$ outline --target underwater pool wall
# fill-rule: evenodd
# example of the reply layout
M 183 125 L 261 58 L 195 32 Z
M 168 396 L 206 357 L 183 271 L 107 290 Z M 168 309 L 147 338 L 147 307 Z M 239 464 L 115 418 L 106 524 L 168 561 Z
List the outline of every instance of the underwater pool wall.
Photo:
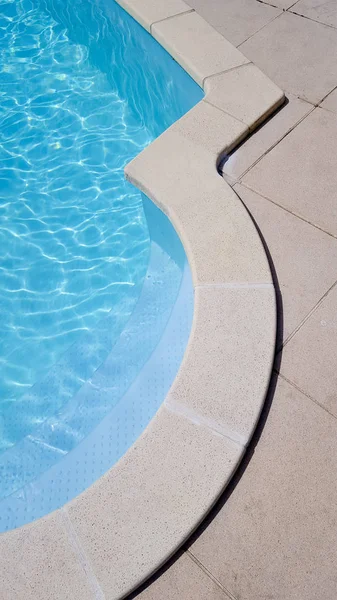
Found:
M 236 146 L 284 101 L 284 93 L 182 0 L 124 0 L 118 2 L 144 26 L 204 89 L 206 97 L 150 145 L 126 167 L 126 177 L 143 192 L 168 216 L 182 240 L 192 271 L 195 304 L 191 336 L 178 374 L 163 404 L 145 431 L 114 467 L 83 493 L 59 510 L 38 521 L 0 536 L 0 582 L 4 599 L 27 599 L 116 600 L 124 597 L 142 583 L 171 556 L 196 528 L 222 493 L 240 462 L 257 424 L 269 384 L 274 355 L 276 328 L 275 292 L 266 254 L 252 220 L 237 195 L 217 173 L 219 159 Z

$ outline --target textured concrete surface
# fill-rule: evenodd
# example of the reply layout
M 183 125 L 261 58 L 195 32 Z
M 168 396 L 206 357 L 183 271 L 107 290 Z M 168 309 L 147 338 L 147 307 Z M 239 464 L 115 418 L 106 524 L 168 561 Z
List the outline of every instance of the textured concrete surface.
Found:
M 191 546 L 190 551 L 238 600 L 298 600 L 322 598 L 332 600 L 336 597 L 337 577 L 336 532 L 337 510 L 336 500 L 337 488 L 337 479 L 334 475 L 337 450 L 336 419 L 323 410 L 291 385 L 279 379 L 266 425 L 252 457 L 239 483 L 219 513 L 202 534 Z
M 309 115 L 242 178 L 243 183 L 252 189 L 312 224 L 332 235 L 337 237 L 337 216 L 336 195 L 337 183 L 336 154 L 337 122 L 336 115 L 319 107 Z
M 232 27 L 234 39 L 242 41 L 249 31 L 250 39 L 239 48 L 286 91 L 289 103 L 239 147 L 222 166 L 224 174 L 255 219 L 271 256 L 278 289 L 279 350 L 274 364 L 274 378 L 263 415 L 243 465 L 239 469 L 229 489 L 220 500 L 204 524 L 184 547 L 185 553 L 139 595 L 139 600 L 163 600 L 189 600 L 191 589 L 194 599 L 205 596 L 204 576 L 209 578 L 208 598 L 242 600 L 335 600 L 337 587 L 337 512 L 336 508 L 337 390 L 337 286 L 337 152 L 337 34 L 334 2 L 275 0 L 255 1 L 234 3 L 230 0 L 188 0 L 189 4 L 221 32 L 221 27 Z M 286 11 L 271 20 L 263 9 L 272 5 Z M 253 31 L 259 24 L 251 18 L 254 13 L 265 21 L 259 31 Z M 302 17 L 291 12 L 307 14 Z
M 206 79 L 205 84 L 206 100 L 237 119 L 248 125 L 251 131 L 255 129 L 262 120 L 264 120 L 278 108 L 284 102 L 284 93 L 252 63 L 219 75 L 215 75 Z M 263 94 L 260 93 L 263 88 Z
M 337 61 L 333 59 L 337 52 L 337 33 L 335 29 L 288 12 L 284 12 L 240 46 L 240 50 L 280 87 L 312 103 L 318 103 L 336 86 L 337 70 Z
M 220 156 L 224 150 L 228 153 L 238 141 L 242 140 L 249 134 L 249 130 L 248 126 L 229 114 L 226 113 L 215 106 L 203 100 L 190 111 L 181 119 L 173 125 L 174 131 L 182 134 L 192 142 L 200 146 L 206 147 L 213 155 Z
M 67 524 L 62 515 L 62 510 L 57 512 L 25 527 L 14 530 L 4 536 L 0 536 L 0 596 L 2 600 L 73 600 L 77 599 L 86 600 L 92 600 L 95 596 L 96 589 L 94 577 L 90 577 L 83 561 L 79 559 L 75 541 L 69 539 Z
M 289 212 L 241 184 L 237 184 L 233 187 L 250 212 L 258 226 L 270 253 L 278 281 L 278 293 L 279 301 L 282 305 L 282 333 L 280 342 L 287 340 L 321 299 L 323 290 L 329 290 L 336 280 L 337 266 L 337 244 L 335 239 L 321 230 L 298 218 Z M 286 233 L 286 248 L 285 252 L 285 231 Z M 301 357 L 301 364 L 306 364 Z
M 286 10 L 290 8 L 295 4 L 297 0 L 264 0 L 263 3 L 269 5 L 280 8 L 284 10 Z
M 182 129 L 185 118 L 156 140 L 128 165 L 126 172 L 129 180 L 147 194 L 169 217 L 183 240 L 190 263 L 195 285 L 214 284 L 233 282 L 267 283 L 271 281 L 270 271 L 263 247 L 250 218 L 233 192 L 216 173 L 215 158 L 210 155 L 207 145 L 208 135 L 207 124 L 199 130 L 199 143 L 191 137 L 190 120 L 188 115 L 185 135 Z M 180 147 L 180 154 L 175 150 Z
M 281 373 L 309 396 L 317 401 L 337 418 L 337 371 L 336 367 L 337 347 L 337 287 L 334 287 L 323 299 L 320 305 L 309 317 L 303 325 L 295 334 L 289 342 L 281 367 Z M 337 262 L 335 257 L 334 264 L 336 268 Z
M 153 25 L 151 30 L 153 35 L 173 57 L 177 60 L 202 87 L 205 78 L 223 71 L 240 66 L 248 61 L 237 49 L 195 12 L 180 15 Z
M 281 10 L 262 3 L 249 0 L 214 0 L 210 2 L 205 2 L 205 0 L 187 0 L 187 4 L 191 6 L 228 40 L 237 47 L 280 14 Z
M 337 114 L 337 89 L 335 89 L 327 96 L 323 102 L 322 101 L 321 107 L 331 111 Z
M 319 22 L 337 28 L 337 5 L 335 0 L 300 0 L 292 7 L 292 11 L 297 14 Z
M 252 424 L 257 422 L 261 408 L 261 391 L 266 383 L 269 384 L 269 375 L 272 364 L 275 338 L 270 336 L 270 330 L 274 330 L 274 311 L 269 309 L 274 301 L 274 288 L 269 284 L 234 284 L 227 286 L 197 288 L 195 292 L 195 317 L 189 345 L 186 352 L 183 365 L 167 397 L 165 402 L 182 413 L 198 416 L 202 423 L 203 418 L 211 427 L 238 442 L 246 445 L 251 436 Z M 191 388 L 196 390 L 190 395 Z M 214 329 L 211 323 L 216 323 Z
M 243 447 L 208 427 L 208 423 L 195 422 L 181 413 L 162 407 L 143 434 L 118 464 L 83 494 L 67 505 L 67 510 L 76 533 L 105 597 L 110 600 L 116 600 L 144 580 L 144 572 L 151 572 L 160 566 L 185 539 L 186 529 L 190 534 L 195 526 L 195 516 L 205 514 L 223 488 L 223 480 L 231 477 L 233 468 L 242 455 Z
M 179 561 L 176 561 L 174 565 L 163 573 L 151 586 L 146 589 L 137 597 L 141 600 L 228 600 L 228 597 L 224 590 L 204 572 L 190 555 L 184 553 Z

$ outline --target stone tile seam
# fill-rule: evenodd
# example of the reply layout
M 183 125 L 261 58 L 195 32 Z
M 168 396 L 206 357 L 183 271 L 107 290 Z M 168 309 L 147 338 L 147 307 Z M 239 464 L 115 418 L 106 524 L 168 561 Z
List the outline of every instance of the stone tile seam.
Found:
M 200 87 L 204 90 L 206 80 L 207 80 L 213 77 L 221 75 L 240 68 L 249 64 L 254 64 L 245 55 L 232 44 L 233 48 L 237 50 L 241 54 L 243 62 L 227 69 L 218 71 L 205 76 L 202 80 Z M 187 14 L 195 13 L 201 18 L 215 31 L 228 42 L 227 38 L 226 38 L 204 19 L 197 13 L 195 9 L 191 9 L 191 10 L 183 12 L 178 13 L 169 17 L 153 22 L 150 27 L 150 32 L 151 34 L 161 46 L 162 44 L 155 36 L 155 32 L 156 31 L 152 32 L 152 27 L 163 22 L 181 17 Z M 180 63 L 177 57 L 173 59 Z M 191 75 L 192 79 L 195 78 Z M 171 53 L 168 51 L 169 55 Z
M 232 187 L 237 183 L 244 185 L 242 182 L 243 177 L 249 172 L 266 156 L 280 143 L 302 122 L 315 110 L 315 106 L 306 100 L 301 100 L 312 107 L 311 109 L 297 121 L 296 121 L 292 127 L 273 144 L 265 151 L 245 170 L 239 175 L 235 177 L 228 175 L 228 176 L 233 182 L 228 181 Z M 254 132 L 250 132 L 250 134 L 245 141 L 247 141 L 253 137 Z M 232 157 L 239 148 L 235 148 L 233 152 L 229 153 Z M 223 178 L 226 174 L 225 170 L 221 170 Z M 225 168 L 226 163 L 224 163 Z M 330 91 L 328 95 L 331 93 Z
M 326 110 L 330 112 L 334 112 L 335 115 L 336 113 L 325 107 L 321 106 L 321 105 L 328 97 L 331 94 L 335 91 L 337 90 L 337 85 L 327 93 L 323 98 L 318 105 L 318 107 L 322 109 L 322 110 Z
M 267 6 L 271 6 L 275 8 L 281 8 L 271 3 L 264 0 L 255 0 L 259 3 Z M 296 1 L 287 8 L 283 8 L 279 9 L 282 10 L 284 12 L 288 12 L 293 6 L 299 2 L 299 0 L 294 0 Z
M 287 9 L 287 12 L 291 14 L 308 20 L 324 27 L 328 27 L 328 28 L 333 30 L 336 31 L 336 27 L 334 27 L 334 26 L 312 18 L 306 15 L 299 13 L 298 13 L 293 10 Z M 297 5 L 297 1 L 294 6 L 293 4 L 291 8 L 292 8 Z
M 262 5 L 270 6 L 274 8 L 280 8 L 270 2 L 268 2 L 264 0 L 255 0 L 260 4 L 264 4 Z M 282 9 L 280 10 L 284 11 L 287 9 Z M 296 0 L 297 3 L 298 0 Z
M 167 17 L 166 18 L 157 20 L 152 22 L 150 26 L 150 32 L 152 36 L 152 28 L 153 26 L 163 22 L 171 20 L 177 17 L 191 13 L 196 12 L 194 8 L 190 8 L 186 10 L 181 12 L 176 13 Z M 188 6 L 190 5 L 185 5 Z
M 272 203 L 276 206 L 290 214 L 329 236 L 335 240 L 337 240 L 337 236 L 331 233 L 297 213 L 290 210 L 281 204 L 280 204 L 271 198 L 265 195 L 259 191 L 255 189 L 242 180 L 237 180 L 234 185 L 238 183 L 247 189 L 251 191 L 260 196 L 266 200 Z
M 295 0 L 295 2 L 288 7 L 285 12 L 289 12 L 291 8 L 292 8 L 301 0 Z
M 233 120 L 242 125 L 244 125 L 245 129 L 240 136 L 239 134 L 231 143 L 229 147 L 235 148 L 249 136 L 250 132 L 249 125 L 237 117 L 228 112 L 222 107 L 220 107 L 213 103 L 208 99 L 208 95 L 206 92 L 204 98 L 198 104 L 205 103 L 213 108 L 217 111 L 228 116 Z M 253 64 L 254 63 L 246 63 L 246 64 L 230 69 L 227 71 L 223 71 L 220 73 L 215 74 L 215 76 L 221 75 L 245 66 Z M 226 150 L 227 146 L 226 146 L 221 150 L 220 155 L 224 153 L 232 153 L 232 151 Z M 212 76 L 205 78 L 208 79 L 212 77 Z
M 298 391 L 309 400 L 313 402 L 315 404 L 325 412 L 331 417 L 336 420 L 337 420 L 337 416 L 326 408 L 326 407 L 317 400 L 312 396 L 306 392 L 294 382 L 286 377 L 285 375 L 276 369 L 274 369 L 275 374 L 286 382 Z
M 255 64 L 247 58 L 243 53 L 241 53 L 243 57 L 246 60 L 242 64 L 231 67 L 230 68 L 213 73 L 204 77 L 202 84 L 202 88 L 205 89 L 205 85 L 208 80 L 230 72 L 238 70 L 249 65 Z M 207 100 L 211 105 L 225 112 L 222 108 L 217 107 Z M 205 96 L 204 100 L 206 100 L 207 96 L 207 94 L 205 94 Z M 235 119 L 239 120 L 236 116 Z M 228 114 L 230 113 L 225 113 Z
M 208 100 L 208 96 L 206 93 L 205 96 L 203 100 L 202 101 L 207 103 L 209 105 L 234 119 L 238 122 L 242 124 L 247 128 L 246 130 L 239 139 L 239 140 L 236 139 L 231 145 L 232 147 L 236 147 L 239 142 L 240 141 L 248 137 L 248 135 L 250 131 L 249 125 L 242 120 L 228 112 L 223 109 L 223 107 L 220 107 L 213 103 Z M 236 68 L 220 73 L 223 74 L 233 70 L 236 70 Z M 222 152 L 222 153 L 226 151 L 226 146 Z M 241 66 L 245 66 L 247 65 L 243 65 Z
M 283 10 L 278 7 L 269 4 L 268 6 L 273 6 L 273 8 L 277 8 L 281 12 L 278 14 L 272 19 L 266 23 L 259 29 L 249 36 L 242 42 L 237 46 L 238 49 L 245 43 L 256 35 L 272 23 L 281 16 L 284 12 Z
M 213 581 L 230 600 L 238 600 L 213 574 L 193 553 L 190 548 L 186 548 L 185 552 L 196 565 L 204 572 L 207 577 Z
M 265 28 L 282 15 L 284 11 L 279 7 L 270 4 L 268 5 L 276 9 L 280 11 L 279 13 L 275 15 L 272 19 L 260 27 L 259 29 L 249 36 L 237 46 L 238 50 L 240 46 L 241 46 Z
M 314 108 L 317 108 L 323 100 L 317 101 L 311 100 L 303 94 L 304 95 L 298 94 L 297 93 L 295 97 L 296 97 L 300 100 L 309 104 Z M 292 94 L 292 92 L 290 91 L 288 92 L 287 90 L 287 93 Z
M 68 539 L 82 568 L 85 573 L 90 586 L 93 592 L 93 600 L 106 600 L 105 594 L 103 592 L 89 560 L 82 546 L 79 538 L 75 530 L 72 522 L 67 510 L 67 504 L 59 509 L 68 537 Z
M 337 280 L 333 282 L 333 283 L 318 301 L 307 314 L 302 320 L 298 326 L 292 331 L 284 341 L 279 351 L 285 347 L 289 342 L 300 330 L 316 311 L 324 301 L 337 285 Z
M 184 418 L 199 427 L 204 427 L 212 432 L 225 438 L 241 448 L 245 449 L 250 439 L 248 436 L 244 436 L 230 429 L 223 424 L 220 424 L 214 419 L 207 417 L 188 407 L 182 403 L 174 401 L 168 397 L 164 402 L 165 408 L 174 414 Z

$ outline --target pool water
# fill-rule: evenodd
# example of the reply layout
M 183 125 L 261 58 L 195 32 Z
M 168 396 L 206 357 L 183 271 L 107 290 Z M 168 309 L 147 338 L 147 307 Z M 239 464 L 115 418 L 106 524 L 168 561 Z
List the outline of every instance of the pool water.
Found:
M 177 236 L 165 216 L 124 179 L 124 166 L 154 139 L 202 98 L 202 91 L 174 61 L 131 17 L 112 1 L 40 0 L 0 1 L 0 477 L 0 497 L 8 504 L 0 506 L 0 529 L 8 529 L 46 513 L 77 494 L 114 463 L 141 432 L 158 407 L 176 374 L 188 336 L 192 311 L 191 283 L 186 258 Z M 83 451 L 83 446 L 108 416 L 112 419 L 107 437 L 114 451 L 101 451 L 100 464 L 91 467 L 90 476 L 77 476 L 78 483 L 60 491 L 54 501 L 35 504 L 32 482 L 43 480 L 43 497 L 50 496 L 54 484 L 49 472 L 61 462 L 60 480 L 65 459 L 73 461 L 73 453 Z M 144 386 L 160 369 L 162 383 L 155 394 L 148 391 L 146 416 L 138 416 L 136 426 L 128 427 L 127 414 L 117 413 L 129 433 L 117 446 L 116 407 L 139 406 L 139 379 Z M 144 373 L 160 345 L 164 354 L 144 380 Z M 163 338 L 175 348 L 172 360 L 163 346 Z

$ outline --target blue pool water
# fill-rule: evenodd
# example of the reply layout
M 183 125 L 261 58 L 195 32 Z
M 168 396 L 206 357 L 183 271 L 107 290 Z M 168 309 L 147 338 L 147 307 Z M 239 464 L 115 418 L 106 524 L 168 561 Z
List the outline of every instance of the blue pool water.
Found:
M 193 307 L 192 288 L 184 251 L 170 223 L 154 205 L 124 180 L 123 167 L 165 129 L 202 98 L 202 91 L 150 36 L 112 0 L 19 0 L 0 2 L 0 480 L 0 531 L 15 527 L 55 509 L 92 483 L 128 449 L 156 411 L 176 375 L 188 337 Z M 93 451 L 99 439 L 100 451 Z

